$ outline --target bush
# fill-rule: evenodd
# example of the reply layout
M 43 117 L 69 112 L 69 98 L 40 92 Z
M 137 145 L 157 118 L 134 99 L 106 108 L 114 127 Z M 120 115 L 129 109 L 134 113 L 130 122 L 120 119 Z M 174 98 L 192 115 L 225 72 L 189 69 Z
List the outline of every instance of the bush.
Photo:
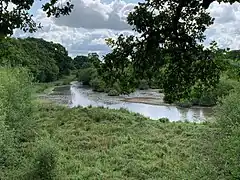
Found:
M 217 107 L 215 109 L 215 114 L 218 123 L 222 128 L 230 130 L 240 126 L 240 88 L 236 88 L 234 91 L 224 98 L 221 99 L 221 103 L 218 103 Z
M 168 118 L 160 118 L 159 121 L 163 123 L 167 123 L 170 122 Z
M 100 92 L 104 92 L 106 87 L 106 85 L 104 81 L 98 78 L 94 78 L 96 79 L 91 80 L 90 84 L 93 90 L 93 91 Z
M 215 109 L 215 114 L 217 126 L 220 128 L 217 134 L 215 134 L 214 141 L 215 139 L 214 145 L 215 151 L 213 155 L 214 161 L 216 167 L 216 171 L 218 172 L 220 179 L 239 179 L 240 177 L 239 155 L 240 145 L 240 92 L 240 88 L 236 88 L 236 90 L 232 92 L 227 96 L 221 100 L 221 104 L 220 102 Z
M 5 116 L 5 122 L 7 126 L 11 129 L 13 129 L 20 133 L 24 132 L 30 128 L 31 121 L 33 110 L 32 98 L 31 94 L 32 90 L 31 78 L 30 78 L 28 73 L 29 72 L 24 69 L 20 68 L 8 69 L 0 68 L 0 114 Z M 22 133 L 21 136 L 23 135 Z
M 58 175 L 57 170 L 57 159 L 58 151 L 57 149 L 50 140 L 47 139 L 47 140 L 40 142 L 35 155 L 35 159 L 33 162 L 33 166 L 29 173 L 27 175 L 27 179 L 44 180 L 51 180 L 56 179 Z
M 181 100 L 178 102 L 176 102 L 176 105 L 180 107 L 187 108 L 191 107 L 193 105 L 191 101 L 187 100 Z
M 108 92 L 108 96 L 119 96 L 119 92 L 117 91 L 118 90 L 112 89 Z
M 17 167 L 19 167 L 19 153 L 18 155 L 16 144 L 14 139 L 14 135 L 13 131 L 9 130 L 8 129 L 5 124 L 3 118 L 0 118 L 0 179 L 12 179 L 15 174 L 16 174 Z
M 176 103 L 178 105 L 182 107 L 190 107 L 194 105 L 201 106 L 212 106 L 216 105 L 219 99 L 229 94 L 229 93 L 234 87 L 230 81 L 225 80 L 221 80 L 218 85 L 214 89 L 210 90 L 200 91 L 196 89 L 193 89 L 190 95 L 189 100 L 185 99 L 182 100 Z M 164 99 L 165 102 L 168 99 Z
M 118 81 L 113 84 L 113 89 L 120 93 L 121 92 L 121 88 L 119 82 Z M 111 89 L 110 88 L 110 90 L 111 90 Z
M 77 74 L 77 78 L 80 83 L 81 81 L 83 85 L 90 85 L 90 81 L 94 78 L 96 77 L 96 69 L 92 68 L 87 68 L 85 69 L 81 69 Z
M 0 179 L 18 179 L 23 172 L 22 170 L 26 163 L 25 160 L 25 155 L 23 149 L 23 142 L 28 141 L 28 143 L 33 136 L 32 130 L 33 118 L 33 107 L 31 94 L 32 90 L 31 85 L 31 79 L 25 69 L 19 68 L 8 69 L 6 68 L 0 68 Z
M 147 81 L 145 80 L 140 80 L 138 88 L 141 90 L 145 90 L 149 89 L 149 86 Z

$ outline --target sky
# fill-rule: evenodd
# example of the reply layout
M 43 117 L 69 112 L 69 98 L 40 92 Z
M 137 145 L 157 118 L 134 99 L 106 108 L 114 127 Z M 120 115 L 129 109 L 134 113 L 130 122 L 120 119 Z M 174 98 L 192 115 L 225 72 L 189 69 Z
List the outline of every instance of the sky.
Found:
M 122 33 L 126 35 L 134 34 L 130 27 L 126 22 L 126 18 L 128 14 L 133 8 L 139 0 L 72 0 L 74 7 L 73 12 L 68 16 L 61 17 L 57 19 L 55 18 L 47 18 L 45 14 L 41 9 L 42 4 L 48 0 L 36 1 L 30 13 L 34 14 L 34 19 L 42 24 L 43 28 L 34 33 L 24 33 L 20 30 L 16 30 L 13 37 L 19 37 L 23 38 L 29 36 L 38 38 L 42 38 L 48 41 L 51 41 L 62 44 L 68 51 L 70 56 L 74 57 L 81 54 L 85 55 L 91 52 L 96 52 L 103 55 L 110 51 L 104 40 L 105 38 L 116 37 Z M 207 45 L 214 40 L 218 43 L 219 47 L 223 48 L 240 49 L 240 3 L 235 3 L 231 5 L 227 3 L 220 3 L 214 2 L 210 6 L 208 10 L 215 21 L 213 25 L 207 29 L 206 34 L 207 39 L 203 44 Z

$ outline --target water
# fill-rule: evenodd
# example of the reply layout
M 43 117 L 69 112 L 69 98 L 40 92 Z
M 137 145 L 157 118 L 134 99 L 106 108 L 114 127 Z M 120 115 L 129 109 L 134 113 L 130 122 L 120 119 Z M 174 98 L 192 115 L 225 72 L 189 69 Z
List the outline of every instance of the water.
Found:
M 70 88 L 71 96 L 71 107 L 83 106 L 84 107 L 90 106 L 96 107 L 100 106 L 107 107 L 111 109 L 117 109 L 124 108 L 132 112 L 139 113 L 145 116 L 155 120 L 161 118 L 167 118 L 171 121 L 177 121 L 181 120 L 185 121 L 198 122 L 204 121 L 210 114 L 212 109 L 208 108 L 180 108 L 175 106 L 165 105 L 152 105 L 140 103 L 125 102 L 120 100 L 119 97 L 108 97 L 109 98 L 111 99 L 111 103 L 107 102 L 105 102 L 99 97 L 103 95 L 103 93 L 97 93 L 93 92 L 91 93 L 95 95 L 94 98 L 85 92 L 90 91 L 84 88 L 80 88 L 77 86 L 73 84 Z M 107 96 L 104 96 L 105 101 L 107 97 Z

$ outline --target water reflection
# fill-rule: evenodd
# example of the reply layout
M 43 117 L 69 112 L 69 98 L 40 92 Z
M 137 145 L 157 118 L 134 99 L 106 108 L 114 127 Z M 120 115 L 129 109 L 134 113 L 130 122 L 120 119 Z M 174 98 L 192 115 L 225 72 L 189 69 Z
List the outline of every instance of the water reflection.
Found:
M 124 108 L 130 111 L 142 114 L 143 115 L 152 119 L 157 119 L 166 117 L 167 118 L 172 121 L 185 120 L 195 122 L 203 121 L 208 116 L 204 114 L 204 110 L 207 115 L 211 110 L 212 109 L 204 108 L 197 108 L 193 109 L 183 108 L 179 108 L 175 106 L 166 106 L 162 105 L 162 106 L 153 105 L 138 103 L 127 102 L 117 101 L 111 104 L 91 99 L 85 94 L 83 93 L 84 89 L 79 88 L 73 85 L 72 85 L 70 89 L 71 93 L 71 98 L 72 100 L 71 107 L 81 106 L 85 107 L 90 105 L 95 107 L 100 106 L 107 107 L 111 109 L 117 109 Z

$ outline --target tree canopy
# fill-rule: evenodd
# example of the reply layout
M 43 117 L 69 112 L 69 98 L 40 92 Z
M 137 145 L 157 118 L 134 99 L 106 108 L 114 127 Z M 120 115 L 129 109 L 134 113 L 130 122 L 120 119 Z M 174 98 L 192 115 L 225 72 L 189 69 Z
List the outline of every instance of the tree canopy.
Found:
M 21 39 L 10 38 L 3 40 L 0 44 L 0 54 L 4 54 L 7 48 L 7 53 L 0 57 L 0 66 L 8 66 L 12 67 L 21 66 L 28 68 L 38 82 L 48 82 L 56 80 L 64 75 L 68 75 L 74 67 L 74 65 L 71 57 L 68 56 L 68 52 L 62 45 L 55 43 L 46 41 L 42 39 L 31 38 Z
M 205 38 L 204 32 L 209 26 L 213 24 L 214 20 L 206 10 L 206 9 L 212 1 L 205 1 L 167 0 L 145 0 L 145 2 L 138 3 L 133 12 L 129 14 L 127 20 L 129 25 L 131 25 L 134 31 L 140 35 L 136 36 L 126 36 L 120 35 L 117 40 L 107 39 L 107 44 L 112 48 L 112 52 L 108 54 L 104 57 L 104 62 L 100 71 L 105 73 L 105 80 L 113 83 L 117 80 L 124 81 L 128 80 L 127 86 L 134 86 L 135 79 L 151 79 L 158 73 L 160 69 L 164 69 L 164 83 L 163 87 L 165 92 L 165 97 L 169 102 L 173 102 L 182 98 L 186 98 L 194 87 L 200 89 L 209 88 L 213 88 L 218 82 L 221 70 L 221 65 L 217 45 L 214 41 L 209 48 L 204 47 L 202 43 L 204 42 Z M 131 70 L 133 75 L 128 76 L 129 74 L 126 69 Z M 232 3 L 235 1 L 227 1 Z
M 32 19 L 33 15 L 29 13 L 29 11 L 33 6 L 34 2 L 38 1 L 36 0 L 1 0 L 0 3 L 0 36 L 1 38 L 13 34 L 13 30 L 19 28 L 27 32 L 27 31 L 32 32 L 36 31 L 40 26 L 41 28 L 41 24 L 38 24 Z M 64 4 L 60 2 L 62 1 L 56 0 L 49 0 L 49 1 L 43 4 L 42 7 L 43 11 L 46 12 L 47 16 L 49 17 L 51 16 L 58 17 L 61 15 L 69 15 L 69 14 L 73 8 L 73 4 L 70 3 L 70 1 L 66 1 Z

